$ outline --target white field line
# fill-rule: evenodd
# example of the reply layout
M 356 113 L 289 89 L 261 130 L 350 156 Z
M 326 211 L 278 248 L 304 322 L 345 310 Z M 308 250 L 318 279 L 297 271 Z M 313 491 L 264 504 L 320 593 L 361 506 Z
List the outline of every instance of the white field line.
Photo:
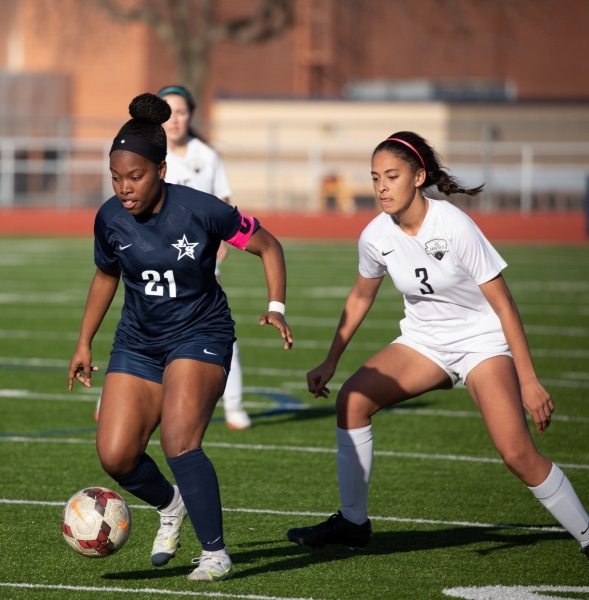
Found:
M 545 379 L 541 378 L 540 382 L 546 386 L 579 389 L 584 389 L 589 387 L 589 381 L 583 381 L 568 379 Z M 282 381 L 279 388 L 270 388 L 272 387 L 258 388 L 270 392 L 283 392 L 290 390 L 299 390 L 308 391 L 306 380 L 298 381 Z M 332 381 L 327 384 L 331 392 L 339 390 L 345 384 Z M 455 389 L 466 389 L 466 386 L 459 380 L 455 386 Z M 337 378 L 337 372 L 333 379 Z
M 589 328 L 585 327 L 565 327 L 555 326 L 533 325 L 524 325 L 525 332 L 529 335 L 565 336 L 581 337 L 585 337 L 589 336 Z
M 509 289 L 520 292 L 528 291 L 533 292 L 544 292 L 553 291 L 557 292 L 580 293 L 589 292 L 589 281 L 580 281 L 555 280 L 551 281 L 527 281 L 513 282 L 509 284 Z
M 82 394 L 63 394 L 39 393 L 26 390 L 14 389 L 0 389 L 0 398 L 26 399 L 31 400 L 56 400 L 65 401 L 88 402 L 96 402 L 98 397 L 98 389 L 96 394 L 92 395 L 90 393 Z
M 568 306 L 562 305 L 530 304 L 517 303 L 518 311 L 522 314 L 559 315 L 565 315 L 570 316 L 575 314 L 585 316 L 589 316 L 589 306 L 585 305 Z
M 550 379 L 540 378 L 540 382 L 545 386 L 552 387 L 575 388 L 576 389 L 585 388 L 589 388 L 589 381 L 582 381 L 570 379 Z
M 547 600 L 550 598 L 557 599 L 553 595 L 547 596 L 542 592 L 567 593 L 571 592 L 576 594 L 575 598 L 560 596 L 558 596 L 558 600 L 574 600 L 579 597 L 578 594 L 589 592 L 589 586 L 508 586 L 499 585 L 495 586 L 481 586 L 449 588 L 443 589 L 442 593 L 447 596 L 469 600 Z M 534 592 L 541 592 L 540 595 Z
M 19 330 L 1 329 L 0 334 L 0 339 L 58 340 L 76 341 L 80 333 L 75 331 L 67 332 L 28 330 Z M 542 325 L 524 325 L 526 333 L 530 335 L 538 335 L 572 337 L 589 337 L 589 327 L 566 327 Z M 288 321 L 290 325 L 317 328 L 327 328 L 335 330 L 340 319 L 326 318 L 289 316 Z M 366 319 L 360 327 L 365 330 L 370 329 L 391 331 L 391 336 L 399 332 L 398 322 L 394 320 L 384 320 Z M 239 315 L 233 314 L 233 319 L 239 324 L 257 324 L 259 316 Z M 97 333 L 94 339 L 98 341 L 111 341 L 113 337 L 114 333 Z M 301 340 L 301 344 L 308 344 L 312 342 L 319 343 L 313 340 Z M 321 342 L 329 347 L 331 342 Z M 373 344 L 367 349 L 372 349 Z M 376 344 L 380 349 L 381 345 Z
M 77 341 L 79 337 L 79 332 L 36 331 L 26 330 L 0 330 L 0 339 L 20 339 L 43 340 L 56 340 Z M 114 330 L 113 333 L 97 333 L 93 339 L 97 341 L 112 341 L 114 338 Z
M 537 349 L 532 348 L 531 350 L 532 356 L 536 357 L 557 358 L 589 358 L 589 350 L 585 349 L 549 349 L 545 348 Z
M 259 451 L 273 451 L 334 454 L 338 451 L 334 448 L 316 447 L 306 447 L 282 445 L 244 444 L 218 442 L 203 442 L 205 447 Z M 451 461 L 492 464 L 504 464 L 500 458 L 479 457 L 447 454 L 433 454 L 375 450 L 373 455 L 377 456 L 429 460 Z M 90 438 L 58 438 L 42 437 L 8 436 L 4 437 L 0 436 L 0 442 L 24 443 L 75 444 L 95 444 L 95 440 Z M 574 469 L 589 470 L 589 465 L 584 464 L 560 463 L 558 465 L 565 468 Z M 151 440 L 148 445 L 160 445 L 159 440 Z
M 428 519 L 385 516 L 376 516 L 370 515 L 369 518 L 374 521 L 396 522 L 447 526 L 446 525 L 470 527 L 498 529 L 510 529 L 540 531 L 551 532 L 564 532 L 564 528 L 552 526 L 524 526 L 494 523 Z M 229 508 L 223 507 L 224 512 L 263 514 L 282 516 L 327 517 L 331 516 L 332 513 L 308 511 L 292 511 L 265 509 L 239 508 Z M 0 498 L 0 504 L 53 506 L 62 507 L 65 505 L 65 501 L 41 501 Z M 137 505 L 131 504 L 130 507 L 136 509 L 147 509 L 152 510 L 152 507 L 145 504 Z
M 537 325 L 523 325 L 527 334 L 535 335 L 584 337 L 589 336 L 589 328 L 585 327 L 569 327 Z M 293 326 L 318 328 L 316 327 L 335 329 L 339 322 L 339 318 L 324 318 L 288 315 L 288 323 Z M 383 320 L 373 319 L 365 319 L 361 325 L 362 329 L 392 330 L 399 331 L 398 321 L 394 319 Z M 239 324 L 252 324 L 256 323 L 258 317 L 247 315 L 235 314 L 231 316 Z
M 18 389 L 0 389 L 0 398 L 71 401 L 82 402 L 96 402 L 97 396 L 103 388 L 97 387 L 81 394 L 61 394 L 41 393 Z M 383 413 L 393 413 L 401 415 L 410 415 L 457 418 L 481 418 L 480 412 L 475 411 L 432 409 L 424 409 L 397 407 L 383 409 Z M 333 405 L 317 405 L 292 402 L 245 401 L 243 405 L 247 408 L 263 408 L 270 410 L 279 408 L 294 411 L 333 409 Z M 286 382 L 294 385 L 278 388 L 244 387 L 243 392 L 252 394 L 261 393 L 284 393 L 286 389 L 300 385 L 296 382 Z M 559 415 L 553 415 L 551 420 L 556 421 L 575 423 L 589 423 L 589 417 Z M 329 387 L 336 389 L 332 383 Z M 527 415 L 528 420 L 532 419 Z
M 216 598 L 228 598 L 248 600 L 315 600 L 312 598 L 298 598 L 270 596 L 253 594 L 236 594 L 219 592 L 191 591 L 182 591 L 152 588 L 131 588 L 100 586 L 85 586 L 20 583 L 0 582 L 0 587 L 20 589 L 41 589 L 61 591 L 82 592 L 116 593 L 137 594 L 150 594 L 180 596 Z
M 562 373 L 562 376 L 567 378 L 568 379 L 576 379 L 589 380 L 589 372 L 564 372 L 566 373 Z
M 73 291 L 54 293 L 26 292 L 4 292 L 0 293 L 0 304 L 52 304 L 72 304 L 83 303 L 88 292 L 77 291 Z
M 31 357 L 0 357 L 0 365 L 13 366 L 48 367 L 62 368 L 67 369 L 70 361 L 66 359 L 51 359 Z M 563 358 L 589 358 L 589 350 L 531 349 L 532 355 L 536 357 Z M 295 376 L 306 377 L 307 371 L 299 369 L 258 368 L 243 367 L 244 373 L 249 374 L 268 376 Z M 276 340 L 249 338 L 239 338 L 240 345 L 278 347 L 281 342 Z M 589 373 L 569 372 L 562 374 L 569 379 L 589 379 Z M 367 350 L 372 349 L 376 350 L 385 347 L 380 344 L 358 344 L 357 349 Z M 313 340 L 307 340 L 309 347 L 318 348 L 325 344 L 325 347 L 330 347 L 330 342 L 320 342 Z M 571 387 L 571 384 L 561 383 L 568 380 L 544 380 L 553 382 L 548 385 L 560 385 L 564 387 Z M 335 376 L 349 377 L 352 373 L 343 371 L 338 371 Z M 106 366 L 105 362 L 95 361 L 98 366 Z M 0 339 L 6 331 L 0 330 Z M 297 340 L 297 344 L 302 343 Z

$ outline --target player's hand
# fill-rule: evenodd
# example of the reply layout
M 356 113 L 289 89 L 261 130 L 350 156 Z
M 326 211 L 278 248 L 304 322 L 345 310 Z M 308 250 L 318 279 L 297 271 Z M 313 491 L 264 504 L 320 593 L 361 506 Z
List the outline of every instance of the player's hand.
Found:
M 537 430 L 540 434 L 545 432 L 551 421 L 551 415 L 555 408 L 553 401 L 550 395 L 538 381 L 521 385 L 522 398 L 524 407 L 533 419 Z
M 307 373 L 308 390 L 313 394 L 315 398 L 321 397 L 328 398 L 330 391 L 326 386 L 326 385 L 333 376 L 335 372 L 335 368 L 329 365 L 324 362 L 313 370 Z
M 284 349 L 287 350 L 292 349 L 293 340 L 291 331 L 285 320 L 284 315 L 275 311 L 270 311 L 260 316 L 260 325 L 264 325 L 271 324 L 279 330 L 284 341 Z
M 77 347 L 70 363 L 68 378 L 68 390 L 71 391 L 73 387 L 73 382 L 74 378 L 86 387 L 91 388 L 91 375 L 93 371 L 97 371 L 99 368 L 95 366 L 91 366 L 92 358 L 91 350 L 89 346 Z

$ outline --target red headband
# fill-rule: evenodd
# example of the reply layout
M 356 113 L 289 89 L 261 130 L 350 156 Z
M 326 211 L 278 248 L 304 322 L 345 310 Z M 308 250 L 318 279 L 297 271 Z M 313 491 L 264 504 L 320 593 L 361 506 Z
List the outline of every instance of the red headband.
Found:
M 419 152 L 409 143 L 401 139 L 397 138 L 388 138 L 384 141 L 395 141 L 403 144 L 412 150 L 418 157 L 421 163 L 423 168 L 426 169 L 425 164 L 423 159 Z

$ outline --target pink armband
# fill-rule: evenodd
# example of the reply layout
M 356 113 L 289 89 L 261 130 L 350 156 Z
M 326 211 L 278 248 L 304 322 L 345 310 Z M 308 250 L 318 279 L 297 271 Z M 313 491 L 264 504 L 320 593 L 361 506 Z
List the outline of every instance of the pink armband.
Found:
M 241 223 L 237 231 L 234 236 L 226 241 L 229 244 L 241 250 L 244 250 L 250 237 L 253 235 L 254 231 L 255 222 L 253 217 L 240 214 Z

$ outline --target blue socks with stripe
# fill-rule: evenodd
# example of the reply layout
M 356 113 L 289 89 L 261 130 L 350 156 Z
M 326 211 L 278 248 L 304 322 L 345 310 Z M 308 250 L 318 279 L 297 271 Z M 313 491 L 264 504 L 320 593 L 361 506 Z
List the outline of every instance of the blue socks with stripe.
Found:
M 113 477 L 114 480 L 125 490 L 159 510 L 161 510 L 170 504 L 174 495 L 174 488 L 166 479 L 159 469 L 157 465 L 149 455 L 143 453 L 139 459 L 138 464 L 132 472 L 122 477 Z
M 214 468 L 210 460 L 204 453 L 202 448 L 196 448 L 177 457 L 167 458 L 167 462 L 174 475 L 188 514 L 204 551 L 211 552 L 221 550 L 226 546 L 223 540 L 222 517 L 222 510 L 218 482 Z

